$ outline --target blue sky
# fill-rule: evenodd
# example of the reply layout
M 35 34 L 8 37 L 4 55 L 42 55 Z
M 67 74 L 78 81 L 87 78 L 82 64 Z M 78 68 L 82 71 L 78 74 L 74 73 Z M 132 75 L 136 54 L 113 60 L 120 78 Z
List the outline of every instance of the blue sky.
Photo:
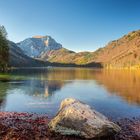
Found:
M 60 43 L 66 48 L 77 51 L 84 51 L 82 50 L 93 51 L 97 49 L 97 48 L 105 46 L 109 41 L 114 40 L 131 31 L 140 29 L 140 0 L 0 0 L 0 24 L 5 26 L 7 30 L 8 34 L 8 38 L 13 41 L 18 42 L 28 37 L 31 37 L 35 35 L 49 35 L 53 37 L 56 41 Z

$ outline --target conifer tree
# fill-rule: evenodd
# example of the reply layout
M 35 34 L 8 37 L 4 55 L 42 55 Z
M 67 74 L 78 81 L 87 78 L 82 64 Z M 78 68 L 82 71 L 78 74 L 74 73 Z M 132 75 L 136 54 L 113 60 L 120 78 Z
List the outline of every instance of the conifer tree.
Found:
M 7 38 L 7 34 L 6 30 L 4 26 L 0 26 L 0 69 L 1 71 L 5 71 L 6 70 L 8 66 L 9 56 L 9 49 L 8 42 L 6 38 Z

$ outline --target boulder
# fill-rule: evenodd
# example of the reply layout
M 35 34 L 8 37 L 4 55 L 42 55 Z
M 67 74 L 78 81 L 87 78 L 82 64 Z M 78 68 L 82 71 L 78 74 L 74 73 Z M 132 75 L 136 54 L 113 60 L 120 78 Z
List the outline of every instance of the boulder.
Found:
M 49 126 L 50 130 L 63 135 L 74 135 L 85 138 L 95 138 L 104 136 L 108 136 L 116 133 L 120 131 L 121 129 L 119 126 L 112 122 L 108 120 L 105 116 L 93 109 L 88 105 L 78 100 L 70 98 L 67 98 L 61 102 L 61 105 L 59 111 L 55 117 L 50 121 Z

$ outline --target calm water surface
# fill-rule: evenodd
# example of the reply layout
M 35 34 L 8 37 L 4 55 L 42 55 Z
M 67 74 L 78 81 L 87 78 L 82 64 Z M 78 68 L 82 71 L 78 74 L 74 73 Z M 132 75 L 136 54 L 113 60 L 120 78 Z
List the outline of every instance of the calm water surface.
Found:
M 14 70 L 8 73 L 4 74 L 0 74 L 0 111 L 13 111 L 22 112 L 43 113 L 47 113 L 51 117 L 55 115 L 59 107 L 61 101 L 65 98 L 72 97 L 80 100 L 90 105 L 100 112 L 109 117 L 115 118 L 140 116 L 140 71 L 116 70 L 95 70 L 91 69 L 71 68 L 51 68 L 41 69 L 37 68 L 39 69 L 34 69 Z

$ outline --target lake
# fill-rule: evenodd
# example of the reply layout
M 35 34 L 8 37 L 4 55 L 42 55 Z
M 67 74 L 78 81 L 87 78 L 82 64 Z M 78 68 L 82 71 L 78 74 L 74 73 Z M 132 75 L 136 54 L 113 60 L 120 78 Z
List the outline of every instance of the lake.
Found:
M 140 116 L 140 71 L 128 70 L 99 70 L 83 68 L 37 68 L 33 69 L 16 69 L 4 74 L 0 74 L 0 111 L 9 111 L 24 112 L 37 113 L 42 114 L 47 113 L 49 117 L 53 117 L 56 113 L 58 111 L 59 107 L 61 101 L 66 98 L 71 97 L 78 99 L 88 104 L 97 110 L 105 115 L 114 119 L 125 117 L 135 117 Z

